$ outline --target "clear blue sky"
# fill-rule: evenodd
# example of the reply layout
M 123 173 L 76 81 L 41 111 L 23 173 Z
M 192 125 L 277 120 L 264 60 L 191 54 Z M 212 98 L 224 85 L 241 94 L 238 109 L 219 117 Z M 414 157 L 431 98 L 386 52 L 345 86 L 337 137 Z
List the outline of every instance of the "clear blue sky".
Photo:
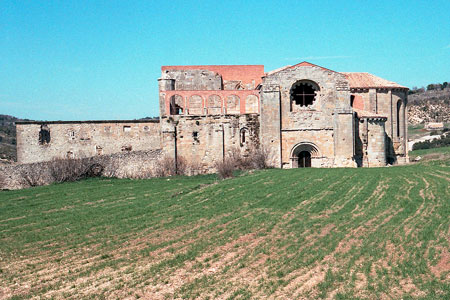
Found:
M 158 115 L 158 80 L 161 65 L 221 64 L 264 64 L 267 71 L 305 60 L 338 71 L 368 72 L 409 87 L 450 80 L 450 1 L 213 1 L 47 1 L 13 1 L 1 0 L 0 5 L 0 113 L 26 118 L 44 120 L 131 119 Z

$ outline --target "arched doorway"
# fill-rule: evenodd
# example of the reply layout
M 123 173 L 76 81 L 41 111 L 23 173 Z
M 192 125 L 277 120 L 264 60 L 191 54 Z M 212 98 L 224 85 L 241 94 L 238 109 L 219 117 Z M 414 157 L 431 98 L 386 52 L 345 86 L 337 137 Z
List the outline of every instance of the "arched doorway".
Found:
M 309 142 L 301 142 L 293 147 L 291 153 L 290 160 L 291 158 L 291 168 L 308 168 L 313 166 L 312 160 L 320 157 L 319 151 L 317 147 L 313 144 Z
M 301 151 L 298 155 L 298 167 L 301 168 L 306 168 L 311 167 L 311 153 L 307 151 Z

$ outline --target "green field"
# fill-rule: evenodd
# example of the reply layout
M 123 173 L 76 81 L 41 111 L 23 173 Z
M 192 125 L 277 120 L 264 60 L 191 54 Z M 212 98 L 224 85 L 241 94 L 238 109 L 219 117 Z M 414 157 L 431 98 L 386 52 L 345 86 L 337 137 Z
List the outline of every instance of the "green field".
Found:
M 411 151 L 409 153 L 410 158 L 413 159 L 418 156 L 420 156 L 423 158 L 428 159 L 426 158 L 433 159 L 437 159 L 435 158 L 441 159 L 446 158 L 450 158 L 450 147 L 439 147 L 441 148 L 423 149 Z
M 235 178 L 220 181 L 213 175 L 142 180 L 94 179 L 22 190 L 0 192 L 0 299 L 25 299 L 35 297 L 61 299 L 175 299 L 318 299 L 450 299 L 450 255 L 449 251 L 450 203 L 450 160 L 430 162 L 401 167 L 358 169 L 321 169 L 267 170 L 244 173 Z

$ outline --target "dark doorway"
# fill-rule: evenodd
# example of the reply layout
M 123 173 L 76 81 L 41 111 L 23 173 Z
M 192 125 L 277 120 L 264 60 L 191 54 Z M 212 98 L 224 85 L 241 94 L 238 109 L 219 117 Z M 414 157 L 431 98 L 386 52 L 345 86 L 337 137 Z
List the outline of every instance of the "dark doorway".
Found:
M 298 156 L 298 167 L 301 168 L 307 168 L 311 167 L 311 153 L 307 151 L 301 151 Z

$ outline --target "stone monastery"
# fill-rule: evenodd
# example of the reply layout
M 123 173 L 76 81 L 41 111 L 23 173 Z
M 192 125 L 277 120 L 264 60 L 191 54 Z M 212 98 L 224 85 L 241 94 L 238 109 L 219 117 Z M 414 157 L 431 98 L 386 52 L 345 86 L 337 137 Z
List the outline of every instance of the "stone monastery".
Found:
M 18 162 L 25 163 L 44 161 L 59 157 L 83 157 L 133 151 L 161 149 L 162 153 L 176 159 L 182 157 L 189 162 L 195 162 L 204 171 L 213 170 L 216 163 L 237 149 L 244 155 L 251 155 L 253 149 L 263 147 L 270 155 L 270 162 L 274 167 L 283 168 L 312 167 L 377 167 L 389 164 L 402 164 L 408 160 L 406 107 L 408 88 L 367 73 L 345 73 L 333 71 L 307 62 L 296 64 L 265 73 L 263 65 L 163 66 L 159 85 L 159 97 L 160 113 L 159 120 L 17 122 Z

